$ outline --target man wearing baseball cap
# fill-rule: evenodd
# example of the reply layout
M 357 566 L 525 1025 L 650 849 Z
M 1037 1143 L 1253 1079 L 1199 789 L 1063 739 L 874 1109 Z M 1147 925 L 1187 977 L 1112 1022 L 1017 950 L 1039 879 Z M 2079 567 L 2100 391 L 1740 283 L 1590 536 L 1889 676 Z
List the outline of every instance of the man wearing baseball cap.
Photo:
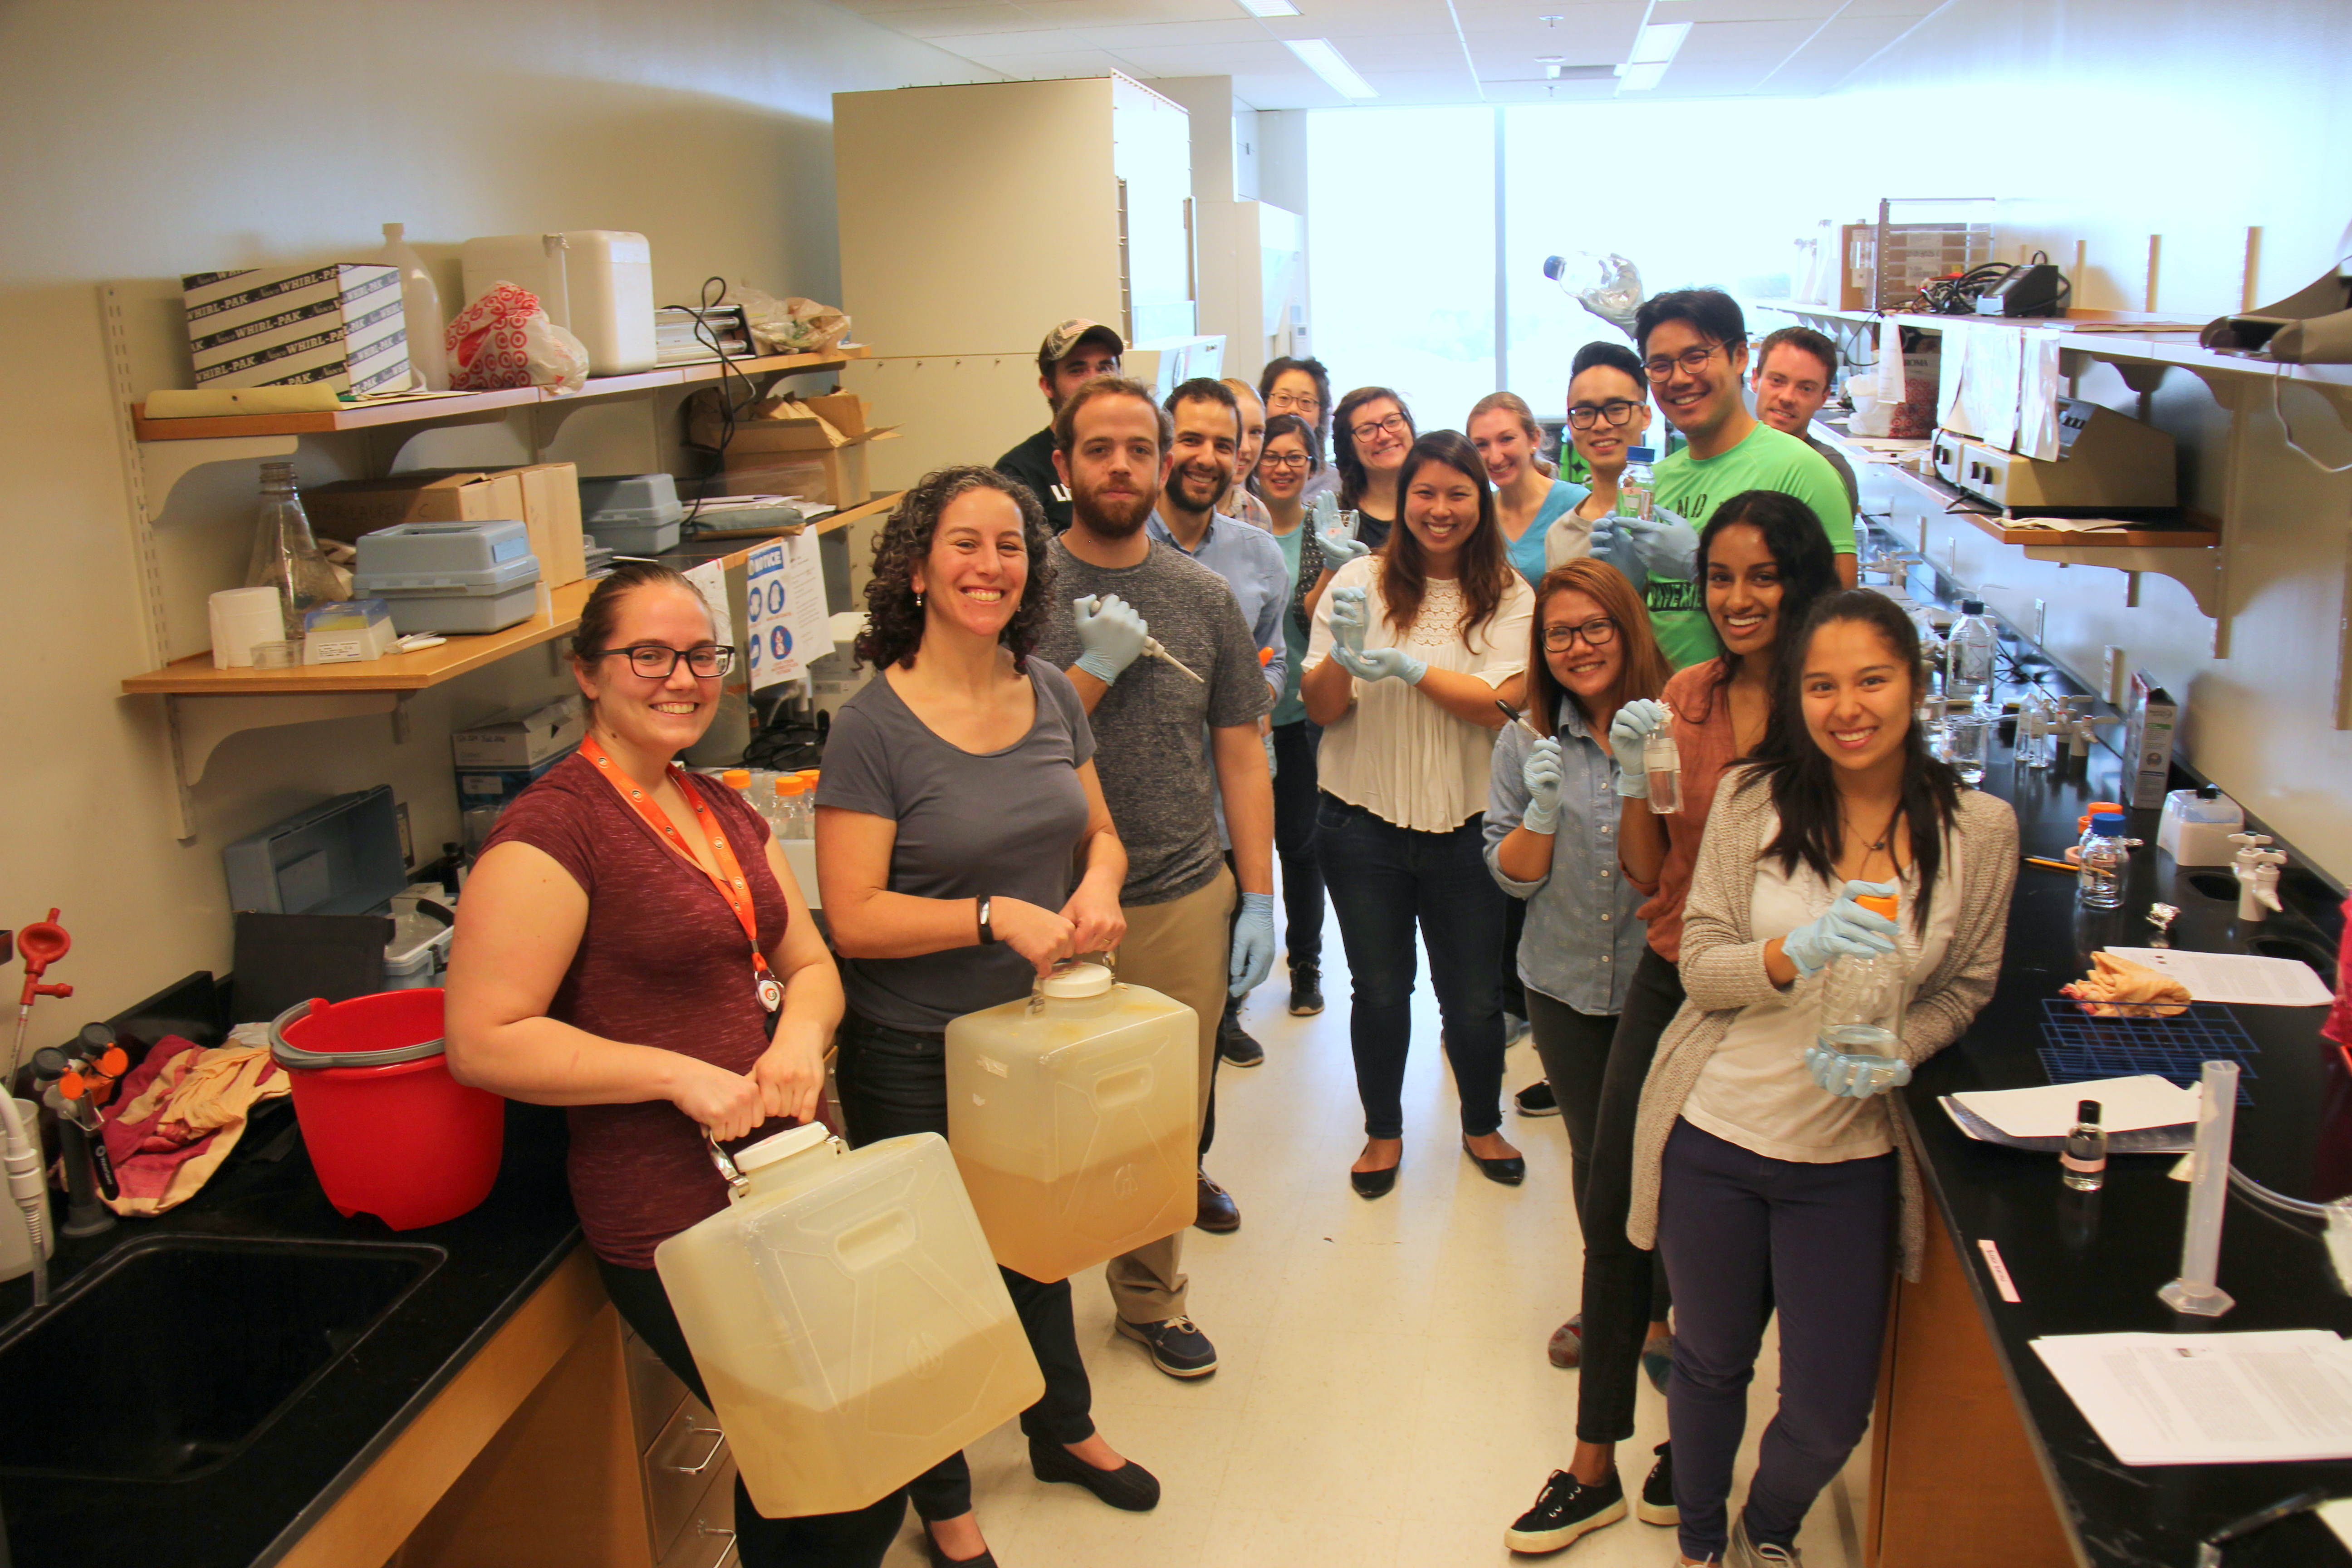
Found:
M 1037 357 L 1040 389 L 1056 414 L 1069 395 L 1093 377 L 1118 374 L 1125 343 L 1119 334 L 1109 327 L 1082 318 L 1062 321 L 1044 340 Z M 1028 487 L 1042 505 L 1049 529 L 1056 535 L 1068 530 L 1072 516 L 1071 500 L 1054 466 L 1055 439 L 1050 419 L 1047 426 L 999 458 L 993 468 Z

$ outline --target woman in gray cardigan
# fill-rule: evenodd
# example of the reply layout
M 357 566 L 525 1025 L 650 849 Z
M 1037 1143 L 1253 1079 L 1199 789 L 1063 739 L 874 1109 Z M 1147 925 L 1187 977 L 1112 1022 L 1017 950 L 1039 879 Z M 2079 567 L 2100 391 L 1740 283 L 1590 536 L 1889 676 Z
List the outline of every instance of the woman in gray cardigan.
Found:
M 1786 661 L 1762 760 L 1727 775 L 1713 804 L 1686 902 L 1679 966 L 1688 998 L 1661 1042 L 1644 1085 L 1636 1130 L 1630 1239 L 1662 1251 L 1677 1310 L 1677 1354 L 1667 1397 L 1684 1561 L 1787 1568 L 1804 1513 L 1863 1435 L 1874 1397 L 1895 1247 L 1906 1278 L 1917 1278 L 1924 1223 L 1916 1160 L 1882 1093 L 1960 1035 L 1993 992 L 2019 854 L 2014 814 L 1997 797 L 1961 790 L 1950 768 L 1933 759 L 1914 715 L 1927 679 L 1916 629 L 1891 600 L 1856 589 L 1818 602 Z M 1830 963 L 1891 954 L 1906 977 L 1893 1059 L 1846 1055 L 1821 1042 L 1822 998 Z M 1727 1505 L 1768 1299 L 1780 1319 L 1780 1397 L 1743 1511 L 1727 1529 Z M 1894 920 L 1862 902 L 1894 898 Z

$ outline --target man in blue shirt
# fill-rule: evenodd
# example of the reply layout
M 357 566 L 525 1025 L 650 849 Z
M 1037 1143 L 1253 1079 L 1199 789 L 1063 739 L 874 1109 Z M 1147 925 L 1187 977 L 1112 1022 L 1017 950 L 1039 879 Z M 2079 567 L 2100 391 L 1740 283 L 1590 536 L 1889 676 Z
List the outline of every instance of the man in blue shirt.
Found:
M 1276 700 L 1285 688 L 1287 651 L 1281 631 L 1281 616 L 1289 596 L 1288 576 L 1280 545 L 1270 533 L 1217 511 L 1234 491 L 1244 421 L 1234 393 L 1220 381 L 1198 377 L 1177 387 L 1165 405 L 1173 421 L 1172 465 L 1146 531 L 1219 575 L 1232 589 L 1259 649 L 1272 652 L 1263 668 Z M 1219 1031 L 1219 1057 L 1235 1068 L 1253 1068 L 1265 1060 L 1263 1047 L 1238 1023 L 1240 998 L 1229 997 Z M 1230 1229 L 1221 1210 L 1212 1213 L 1205 1190 L 1200 1225 L 1209 1230 Z M 1203 1150 L 1213 1132 L 1213 1102 L 1203 1134 Z

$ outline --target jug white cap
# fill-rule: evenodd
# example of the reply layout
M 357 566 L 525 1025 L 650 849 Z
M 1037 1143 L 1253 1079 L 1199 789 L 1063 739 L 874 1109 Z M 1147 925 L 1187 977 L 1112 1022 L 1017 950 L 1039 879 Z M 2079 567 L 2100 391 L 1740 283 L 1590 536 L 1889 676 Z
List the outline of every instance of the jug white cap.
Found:
M 793 1128 L 761 1141 L 736 1153 L 733 1158 L 738 1170 L 747 1174 L 827 1142 L 833 1135 L 823 1124 L 812 1122 Z
M 1055 999 L 1084 999 L 1106 994 L 1112 984 L 1112 973 L 1107 966 L 1096 963 L 1080 963 L 1059 971 L 1039 983 L 1039 989 L 1045 996 Z

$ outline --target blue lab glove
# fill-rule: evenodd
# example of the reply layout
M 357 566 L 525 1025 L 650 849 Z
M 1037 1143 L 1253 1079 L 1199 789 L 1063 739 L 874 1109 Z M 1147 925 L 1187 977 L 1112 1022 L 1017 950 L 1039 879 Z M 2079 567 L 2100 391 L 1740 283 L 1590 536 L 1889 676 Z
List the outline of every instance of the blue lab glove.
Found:
M 1618 708 L 1610 726 L 1610 742 L 1616 768 L 1612 787 L 1622 799 L 1647 799 L 1648 789 L 1643 752 L 1648 737 L 1664 727 L 1673 715 L 1662 701 L 1639 698 Z
M 1428 670 L 1424 661 L 1399 648 L 1384 647 L 1360 652 L 1335 647 L 1333 656 L 1358 679 L 1368 681 L 1391 678 L 1402 679 L 1408 685 L 1417 685 Z
M 1270 733 L 1262 737 L 1268 764 L 1270 780 L 1278 773 L 1278 766 L 1274 739 Z
M 1648 521 L 1622 516 L 1610 520 L 1642 570 L 1651 577 L 1689 581 L 1695 574 L 1698 543 L 1696 532 L 1689 523 L 1671 513 L 1660 512 Z M 1595 554 L 1603 552 L 1598 542 L 1593 548 Z
M 1912 1076 L 1910 1064 L 1899 1058 L 1839 1053 L 1816 1043 L 1805 1052 L 1805 1064 L 1819 1087 L 1834 1096 L 1866 1099 L 1908 1083 Z
M 1137 612 L 1116 595 L 1087 595 L 1073 601 L 1076 635 L 1082 652 L 1076 665 L 1107 684 L 1114 683 L 1126 668 L 1141 655 L 1148 634 L 1148 625 Z
M 1362 649 L 1367 620 L 1366 590 L 1361 584 L 1332 588 L 1329 592 L 1328 619 L 1335 647 L 1360 653 Z
M 1826 913 L 1790 932 L 1783 940 L 1783 951 L 1801 974 L 1810 974 L 1836 958 L 1850 956 L 1868 958 L 1894 951 L 1899 929 L 1894 921 L 1857 903 L 1858 896 L 1894 897 L 1896 884 L 1848 880 Z
M 1556 737 L 1537 738 L 1522 765 L 1522 781 L 1528 792 L 1528 801 L 1522 817 L 1522 826 L 1534 834 L 1551 835 L 1557 830 L 1563 769 L 1561 745 Z
M 1349 562 L 1367 556 L 1371 552 L 1369 545 L 1335 530 L 1318 533 L 1318 541 L 1327 566 L 1334 572 Z
M 1242 892 L 1241 912 L 1234 935 L 1229 965 L 1230 994 L 1243 996 L 1266 979 L 1272 969 L 1276 948 L 1272 893 Z

